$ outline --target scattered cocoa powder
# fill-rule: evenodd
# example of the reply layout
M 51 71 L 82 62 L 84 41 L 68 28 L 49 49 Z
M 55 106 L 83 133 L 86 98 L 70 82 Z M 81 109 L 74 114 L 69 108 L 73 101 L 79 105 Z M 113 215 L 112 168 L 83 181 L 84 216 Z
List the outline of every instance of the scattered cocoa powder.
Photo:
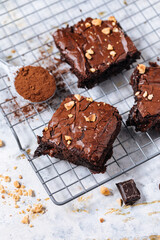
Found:
M 49 72 L 45 69 L 41 67 L 27 66 L 26 67 L 22 67 L 19 71 L 15 79 L 15 87 L 17 91 L 23 98 L 28 100 L 32 102 L 41 102 L 46 100 L 51 97 L 54 93 L 56 89 L 56 85 L 55 80 L 53 76 L 49 74 Z

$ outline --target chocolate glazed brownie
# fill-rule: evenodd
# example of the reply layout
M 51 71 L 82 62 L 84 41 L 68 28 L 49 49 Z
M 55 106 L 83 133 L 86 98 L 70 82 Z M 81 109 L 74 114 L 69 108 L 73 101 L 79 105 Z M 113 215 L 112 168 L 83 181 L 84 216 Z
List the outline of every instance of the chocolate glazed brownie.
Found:
M 152 67 L 147 67 L 140 63 L 134 71 L 131 77 L 131 84 L 133 88 L 135 96 L 135 103 L 131 110 L 127 121 L 127 125 L 129 126 L 133 125 L 136 129 L 136 131 L 140 131 L 145 132 L 150 129 L 153 128 L 159 129 L 160 127 L 160 66 L 159 66 L 155 63 L 150 63 Z
M 140 56 L 140 52 L 136 48 L 130 38 L 123 31 L 120 25 L 112 15 L 108 20 L 104 21 L 97 19 L 88 18 L 84 21 L 82 20 L 73 26 L 60 29 L 57 30 L 53 35 L 56 45 L 65 61 L 69 63 L 73 72 L 78 78 L 78 87 L 85 87 L 90 88 L 94 86 L 95 84 L 104 80 L 109 76 L 113 74 L 115 75 L 125 69 L 129 68 L 130 64 L 134 62 Z
M 43 131 L 43 137 L 38 136 L 38 142 L 39 146 L 35 152 L 35 156 L 38 156 L 47 154 L 54 157 L 67 160 L 77 165 L 81 165 L 86 167 L 90 169 L 94 173 L 104 172 L 106 168 L 105 165 L 106 161 L 111 157 L 112 153 L 112 147 L 113 143 L 119 132 L 121 127 L 121 117 L 118 112 L 117 109 L 105 103 L 101 102 L 94 102 L 92 98 L 86 98 L 77 94 L 66 98 L 61 104 L 54 114 L 47 127 Z

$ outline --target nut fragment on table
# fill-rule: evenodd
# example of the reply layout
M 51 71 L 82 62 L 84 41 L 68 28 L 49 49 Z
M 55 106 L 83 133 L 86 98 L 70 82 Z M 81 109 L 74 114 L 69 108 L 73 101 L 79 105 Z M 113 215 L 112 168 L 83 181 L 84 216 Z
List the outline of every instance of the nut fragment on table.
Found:
M 0 138 L 0 147 L 2 147 L 3 146 L 3 142 Z
M 32 197 L 33 197 L 34 193 L 35 192 L 31 189 L 28 190 L 28 195 Z
M 100 222 L 103 223 L 105 220 L 102 218 L 100 218 Z
M 30 215 L 25 215 L 27 216 L 24 216 L 21 222 L 24 224 L 29 224 L 30 223 L 29 216 Z
M 17 180 L 16 182 L 15 180 L 14 185 L 16 188 L 20 188 L 21 186 L 21 185 Z
M 123 200 L 120 198 L 119 198 L 116 200 L 120 207 L 121 206 L 123 205 Z
M 43 213 L 43 206 L 40 202 L 39 204 L 35 204 L 34 206 L 35 207 L 31 209 L 32 213 Z
M 101 194 L 107 196 L 111 194 L 109 189 L 107 187 L 103 186 L 101 186 L 100 189 Z
M 4 179 L 5 182 L 10 182 L 11 180 L 12 179 L 8 176 L 5 176 Z

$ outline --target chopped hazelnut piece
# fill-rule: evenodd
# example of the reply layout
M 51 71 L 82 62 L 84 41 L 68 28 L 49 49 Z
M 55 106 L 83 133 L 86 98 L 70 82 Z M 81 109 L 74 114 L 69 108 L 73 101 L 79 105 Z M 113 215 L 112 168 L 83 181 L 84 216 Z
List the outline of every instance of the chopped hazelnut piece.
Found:
M 34 207 L 33 209 L 32 207 L 32 212 L 35 213 L 41 213 L 43 209 L 43 206 L 40 202 L 38 205 L 37 203 Z
M 102 218 L 100 218 L 100 222 L 103 223 L 105 220 Z
M 148 100 L 152 100 L 153 96 L 153 94 L 149 94 L 148 96 Z
M 91 26 L 91 24 L 87 22 L 86 24 L 85 22 L 85 27 L 87 28 Z
M 95 68 L 90 68 L 90 70 L 93 74 L 96 70 Z
M 107 50 L 113 50 L 113 46 L 110 44 L 108 44 Z
M 119 32 L 118 28 L 114 27 L 113 30 L 113 32 Z
M 8 176 L 5 176 L 4 179 L 5 182 L 10 182 L 11 180 L 12 179 Z
M 77 94 L 76 94 L 74 96 L 79 102 L 81 99 L 81 95 Z
M 137 66 L 137 70 L 138 69 L 140 74 L 144 74 L 145 72 L 146 66 L 142 64 L 140 64 Z
M 20 189 L 19 188 L 18 193 L 21 197 L 23 194 L 22 190 Z
M 15 195 L 14 193 L 13 198 L 15 201 L 16 202 L 18 202 L 20 199 L 19 195 Z
M 73 117 L 73 114 L 68 114 L 68 117 L 71 118 Z
M 112 26 L 115 26 L 117 24 L 114 22 L 112 22 Z
M 115 51 L 112 51 L 111 50 L 110 55 L 114 57 L 116 54 L 116 52 Z
M 85 53 L 86 58 L 90 60 L 91 58 L 92 60 L 92 56 L 87 52 L 88 53 Z
M 28 190 L 28 195 L 32 197 L 34 194 L 33 190 L 31 189 Z
M 65 135 L 65 139 L 66 141 L 71 140 L 73 139 L 69 136 Z
M 24 185 L 20 185 L 22 186 L 20 187 L 24 189 L 26 187 Z
M 138 96 L 140 93 L 140 91 L 137 91 L 135 94 L 135 96 Z
M 22 175 L 19 175 L 19 179 L 22 179 L 23 178 Z
M 101 186 L 100 189 L 101 194 L 106 196 L 110 195 L 110 192 L 108 188 L 104 186 Z
M 3 195 L 5 193 L 7 192 L 3 189 L 1 190 L 0 191 Z
M 92 102 L 93 102 L 93 99 L 91 98 L 86 98 L 87 101 Z
M 68 140 L 67 143 L 69 146 L 71 144 L 71 140 Z
M 116 20 L 114 16 L 111 16 L 107 19 L 110 21 L 116 22 Z
M 4 186 L 0 184 L 0 190 L 3 190 L 4 188 Z
M 15 180 L 14 185 L 16 188 L 20 188 L 21 186 L 21 185 L 17 180 L 16 182 Z
M 96 118 L 96 115 L 94 114 L 92 114 L 88 117 L 84 116 L 85 120 L 88 122 L 95 122 Z
M 0 147 L 2 147 L 3 146 L 3 142 L 0 138 Z
M 148 94 L 146 90 L 143 94 L 144 99 L 146 97 L 147 97 Z
M 91 48 L 85 51 L 91 55 L 95 53 L 94 52 Z
M 75 103 L 73 102 L 75 101 L 71 101 L 65 104 L 64 105 L 67 111 L 72 109 Z
M 48 129 L 48 127 L 46 127 L 45 126 L 44 131 L 47 131 Z
M 121 206 L 123 205 L 123 200 L 120 198 L 116 200 L 120 207 Z
M 3 198 L 1 199 L 5 199 L 5 196 L 4 195 L 0 196 Z
M 17 168 L 17 166 L 14 166 L 14 170 L 18 169 Z
M 21 222 L 24 224 L 29 224 L 30 223 L 29 219 L 29 215 L 28 215 L 24 216 L 24 217 Z
M 81 129 L 81 126 L 78 126 L 78 129 Z
M 102 30 L 102 34 L 103 33 L 107 35 L 110 34 L 110 28 L 108 26 L 107 28 L 103 28 Z
M 31 229 L 33 226 L 32 224 L 29 225 Z
M 15 208 L 19 208 L 19 207 L 16 203 Z
M 93 19 L 92 22 L 93 25 L 96 26 L 100 26 L 102 22 L 102 20 L 100 19 Z

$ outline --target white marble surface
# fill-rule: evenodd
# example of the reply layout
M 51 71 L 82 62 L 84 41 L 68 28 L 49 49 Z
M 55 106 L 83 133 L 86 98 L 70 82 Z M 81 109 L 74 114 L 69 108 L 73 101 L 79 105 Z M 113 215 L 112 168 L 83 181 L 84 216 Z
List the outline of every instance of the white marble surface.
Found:
M 113 190 L 113 195 L 106 197 L 100 194 L 99 187 L 84 196 L 84 201 L 78 201 L 77 199 L 63 206 L 56 206 L 50 201 L 43 200 L 48 197 L 46 193 L 26 159 L 20 158 L 16 158 L 21 154 L 13 137 L 9 129 L 1 115 L 0 116 L 0 139 L 4 140 L 5 146 L 0 149 L 0 174 L 8 175 L 12 178 L 12 182 L 17 179 L 18 175 L 22 174 L 23 178 L 22 183 L 28 188 L 34 189 L 36 193 L 36 197 L 25 201 L 27 207 L 28 201 L 36 202 L 36 198 L 41 198 L 47 210 L 45 214 L 40 216 L 30 222 L 35 226 L 32 228 L 21 223 L 22 215 L 18 214 L 20 210 L 25 209 L 25 204 L 18 204 L 22 207 L 19 209 L 15 209 L 13 203 L 9 207 L 8 202 L 4 205 L 2 200 L 0 197 L 0 204 L 1 208 L 0 215 L 0 239 L 7 240 L 22 240 L 20 239 L 29 240 L 63 240 L 74 240 L 81 239 L 88 240 L 92 239 L 101 240 L 110 238 L 111 239 L 121 239 L 125 238 L 132 239 L 136 237 L 139 239 L 149 238 L 150 235 L 160 235 L 160 213 L 154 214 L 150 216 L 148 214 L 152 212 L 156 212 L 160 210 L 160 203 L 156 203 L 145 205 L 141 205 L 125 209 L 122 208 L 122 214 L 129 212 L 127 215 L 117 215 L 114 213 L 104 214 L 112 208 L 119 208 L 116 199 L 120 197 L 119 193 L 114 184 L 119 181 L 134 178 L 140 191 L 141 191 L 142 197 L 138 203 L 149 202 L 160 200 L 160 191 L 158 187 L 160 180 L 159 172 L 160 166 L 159 157 L 153 159 L 105 185 Z M 106 222 L 100 223 L 99 218 L 104 218 Z M 13 170 L 14 165 L 18 167 L 17 170 Z M 28 147 L 32 149 L 33 145 Z M 79 212 L 75 211 L 79 208 Z M 13 217 L 9 217 L 11 213 Z
M 27 160 L 18 157 L 21 153 L 12 134 L 0 113 L 0 139 L 4 140 L 5 146 L 0 151 L 0 174 L 11 176 L 12 182 L 6 186 L 12 186 L 14 180 L 17 180 L 19 174 L 22 174 L 23 178 L 22 183 L 28 188 L 34 189 L 36 194 L 36 198 L 26 198 L 26 204 L 18 203 L 21 209 L 15 209 L 13 202 L 8 199 L 5 205 L 0 197 L 0 240 L 65 240 L 104 240 L 109 239 L 113 240 L 126 239 L 159 239 L 151 237 L 151 235 L 160 235 L 160 202 L 152 203 L 151 202 L 160 200 L 160 191 L 158 187 L 160 180 L 159 170 L 160 166 L 159 156 L 140 166 L 116 179 L 109 182 L 106 186 L 112 190 L 113 195 L 105 197 L 101 195 L 98 188 L 85 195 L 82 201 L 75 200 L 63 206 L 56 206 L 50 201 L 44 201 L 48 196 L 36 176 Z M 48 49 L 46 44 L 43 49 L 42 44 L 46 43 L 51 43 L 52 39 L 51 34 L 53 27 L 57 26 L 58 22 L 66 22 L 75 17 L 75 22 L 81 18 L 81 14 L 84 13 L 84 17 L 90 16 L 95 17 L 99 17 L 99 12 L 103 13 L 103 18 L 114 14 L 135 43 L 138 49 L 142 51 L 143 57 L 139 62 L 154 60 L 156 55 L 159 50 L 158 39 L 158 32 L 159 24 L 157 14 L 160 8 L 160 6 L 157 0 L 151 0 L 139 1 L 127 1 L 128 5 L 124 5 L 124 1 L 112 0 L 114 1 L 98 1 L 94 0 L 85 2 L 83 0 L 73 1 L 66 1 L 54 4 L 55 0 L 40 0 L 27 4 L 28 0 L 23 1 L 19 0 L 14 1 L 10 0 L 5 3 L 0 5 L 0 22 L 2 26 L 0 30 L 1 40 L 0 49 L 0 57 L 7 60 L 11 53 L 13 58 L 9 61 L 14 64 L 31 64 L 40 57 L 40 50 Z M 116 199 L 120 197 L 119 193 L 115 185 L 116 182 L 126 180 L 132 178 L 135 180 L 142 196 L 138 203 L 148 202 L 149 204 L 137 206 L 125 209 L 118 206 Z M 26 208 L 28 204 L 37 202 L 37 198 L 42 199 L 42 203 L 46 206 L 46 213 L 32 220 L 33 228 L 21 223 L 22 215 L 18 214 L 19 211 Z M 36 145 L 35 138 L 31 135 L 29 135 L 27 126 L 22 124 L 18 132 L 22 137 L 23 145 L 25 149 L 30 148 L 32 153 L 35 149 Z M 113 86 L 110 79 L 107 84 L 94 88 L 87 93 L 96 98 L 101 98 L 102 88 L 107 93 Z M 126 80 L 120 75 L 112 79 L 118 88 Z M 113 105 L 120 95 L 112 93 L 109 97 Z M 128 88 L 123 92 L 127 98 L 133 92 Z M 63 10 L 65 8 L 66 12 L 58 15 L 58 19 L 52 15 Z M 117 105 L 118 109 L 122 112 L 126 110 L 124 105 Z M 30 122 L 33 127 L 38 125 L 37 118 Z M 77 89 L 75 84 L 72 90 L 75 94 L 83 89 Z M 67 77 L 66 82 L 69 84 L 76 79 Z M 120 209 L 116 212 L 104 214 L 112 209 L 111 208 Z M 148 141 L 147 138 L 139 135 L 139 141 Z M 129 78 L 131 71 L 124 72 L 125 78 Z M 45 113 L 45 121 L 50 120 L 50 115 Z M 76 2 L 79 3 L 79 8 L 71 8 Z M 99 218 L 104 218 L 106 222 L 100 223 Z M 153 150 L 149 146 L 147 155 Z M 4 101 L 7 97 L 3 98 L 1 95 L 0 101 Z M 17 170 L 13 170 L 14 165 L 18 167 Z M 96 11 L 91 10 L 97 5 Z M 6 37 L 10 33 L 12 34 L 10 38 Z M 152 2 L 155 8 L 150 7 Z M 10 52 L 15 49 L 15 53 Z M 45 8 L 46 4 L 50 7 Z M 33 13 L 37 10 L 38 14 Z M 28 53 L 29 48 L 32 52 Z M 141 12 L 143 10 L 145 17 Z M 45 7 L 44 11 L 40 10 Z M 128 17 L 133 15 L 134 18 Z M 9 11 L 14 8 L 15 10 Z

